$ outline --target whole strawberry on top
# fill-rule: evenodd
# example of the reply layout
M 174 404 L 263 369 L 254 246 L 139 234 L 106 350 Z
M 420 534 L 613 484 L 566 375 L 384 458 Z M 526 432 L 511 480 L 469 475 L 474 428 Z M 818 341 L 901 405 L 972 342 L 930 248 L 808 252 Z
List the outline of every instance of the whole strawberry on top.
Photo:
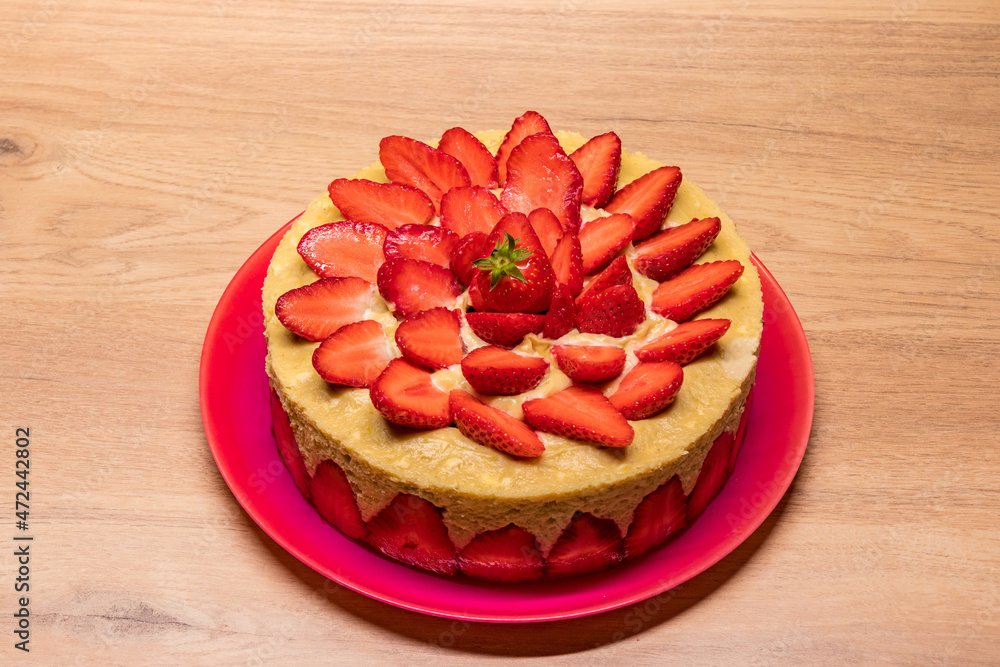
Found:
M 477 290 L 482 304 L 490 310 L 500 312 L 541 313 L 549 309 L 555 279 L 552 267 L 540 240 L 529 222 L 528 217 L 521 213 L 508 213 L 496 225 L 489 236 L 485 245 L 490 253 L 472 263 L 477 271 L 473 278 L 472 288 Z

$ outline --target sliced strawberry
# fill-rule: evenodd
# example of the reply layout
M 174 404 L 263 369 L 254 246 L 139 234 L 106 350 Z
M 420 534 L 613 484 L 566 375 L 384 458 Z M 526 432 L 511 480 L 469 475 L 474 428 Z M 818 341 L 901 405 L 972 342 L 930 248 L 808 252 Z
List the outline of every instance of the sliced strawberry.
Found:
M 631 241 L 636 225 L 630 215 L 624 214 L 613 214 L 609 216 L 595 219 L 584 225 L 579 234 L 582 256 L 583 272 L 588 275 L 606 267 L 616 255 L 620 251 Z
M 472 264 L 480 270 L 473 278 L 473 283 L 477 288 L 480 296 L 490 310 L 500 312 L 539 313 L 548 310 L 551 300 L 554 276 L 550 261 L 527 217 L 521 213 L 508 213 L 498 222 L 488 237 L 486 247 L 489 253 Z
M 546 120 L 537 112 L 529 110 L 515 120 L 510 131 L 505 136 L 498 149 L 496 158 L 498 169 L 499 184 L 503 186 L 506 180 L 508 158 L 513 150 L 527 137 L 539 133 L 553 134 Z
M 422 191 L 411 186 L 394 183 L 378 183 L 363 179 L 337 179 L 330 184 L 328 189 L 331 200 L 345 218 L 354 222 L 380 224 L 390 230 L 404 224 L 425 224 L 431 221 L 435 213 L 433 204 L 428 196 Z
M 374 283 L 379 266 L 385 261 L 382 245 L 388 233 L 387 228 L 379 224 L 347 221 L 341 221 L 318 226 L 306 232 L 302 237 L 297 248 L 304 261 L 322 278 L 355 276 Z
M 558 219 L 549 209 L 543 208 L 532 210 L 528 215 L 529 222 L 539 238 L 547 256 L 551 259 L 554 250 L 558 242 L 563 235 L 563 231 Z
M 441 227 L 452 230 L 462 238 L 473 232 L 490 233 L 502 217 L 508 212 L 493 192 L 483 187 L 472 186 L 470 187 L 456 187 L 446 192 L 441 201 Z
M 457 389 L 449 393 L 449 404 L 452 420 L 463 434 L 478 443 L 516 457 L 531 458 L 540 456 L 544 451 L 544 445 L 533 430 L 526 424 L 503 411 L 486 404 L 464 391 Z
M 619 347 L 600 345 L 556 345 L 551 348 L 551 352 L 561 370 L 573 380 L 581 382 L 607 382 L 621 373 L 624 367 L 626 359 L 625 351 Z
M 441 369 L 461 362 L 464 353 L 460 328 L 460 311 L 439 307 L 424 310 L 400 323 L 395 332 L 395 340 L 403 356 L 415 363 L 433 369 Z
M 370 520 L 367 526 L 367 539 L 370 544 L 385 555 L 410 565 L 447 575 L 453 575 L 457 568 L 455 550 L 441 516 L 441 510 L 422 498 L 408 494 L 397 494 L 389 504 Z
M 581 293 L 583 286 L 583 274 L 582 253 L 579 239 L 577 235 L 568 233 L 561 237 L 551 255 L 551 261 L 556 281 L 568 287 L 570 292 L 575 297 Z
M 688 223 L 662 231 L 636 245 L 636 253 L 634 264 L 637 271 L 657 281 L 662 281 L 682 271 L 704 253 L 713 242 L 721 230 L 720 218 L 695 219 Z
M 651 306 L 655 312 L 677 322 L 682 322 L 719 301 L 743 273 L 745 267 L 737 260 L 725 260 L 693 265 L 676 276 L 660 284 L 653 294 Z
M 636 355 L 640 361 L 672 361 L 681 365 L 688 364 L 708 349 L 726 333 L 730 326 L 730 319 L 701 319 L 685 322 L 637 350 Z
M 648 418 L 660 412 L 673 402 L 683 382 L 683 370 L 678 364 L 668 361 L 662 362 L 641 362 L 623 377 L 616 391 L 608 398 L 613 406 L 619 410 L 624 417 L 630 420 L 639 420 Z
M 482 232 L 472 232 L 465 235 L 451 251 L 449 265 L 452 271 L 463 285 L 470 285 L 476 272 L 473 262 L 483 256 L 486 252 L 487 234 Z
M 389 421 L 395 424 L 415 429 L 427 429 L 442 428 L 450 423 L 447 393 L 439 389 L 433 384 L 430 372 L 411 363 L 405 359 L 397 358 L 392 360 L 370 387 L 370 398 L 375 408 Z
M 554 579 L 575 576 L 594 572 L 608 568 L 620 562 L 623 556 L 623 542 L 619 528 L 613 520 L 604 518 L 597 518 L 590 514 L 577 512 L 551 549 L 546 559 L 548 577 Z
M 361 516 L 352 487 L 342 468 L 333 461 L 328 459 L 320 462 L 310 483 L 311 498 L 321 516 L 347 536 L 354 539 L 363 539 L 366 534 L 366 527 Z
M 624 551 L 628 558 L 636 557 L 676 536 L 687 524 L 686 512 L 687 504 L 679 478 L 674 476 L 646 496 L 639 504 L 634 512 L 624 544 Z
M 545 561 L 541 553 L 539 544 L 532 533 L 514 524 L 510 524 L 503 528 L 480 533 L 458 553 L 459 568 L 466 575 L 483 579 L 509 583 L 530 581 L 538 579 L 543 575 Z
M 575 165 L 564 152 L 555 137 L 549 134 L 538 134 L 525 138 L 510 154 L 507 177 L 500 200 L 508 210 L 527 214 L 538 208 L 548 208 L 557 216 L 564 231 L 576 232 L 580 225 L 580 198 L 584 182 Z
M 729 475 L 728 463 L 735 443 L 733 432 L 724 432 L 717 437 L 703 463 L 694 488 L 688 497 L 687 506 L 687 518 L 689 522 L 693 522 L 724 487 Z
M 737 430 L 735 437 L 735 441 L 731 449 L 731 453 L 727 465 L 727 478 L 735 471 L 735 467 L 738 455 L 746 436 L 746 431 L 753 399 L 753 388 L 747 397 Z
M 438 226 L 409 224 L 401 226 L 386 235 L 384 243 L 384 252 L 385 260 L 402 259 L 420 260 L 448 268 L 452 251 L 459 241 L 458 235 L 447 229 Z
M 383 138 L 380 143 L 379 157 L 387 177 L 393 182 L 411 186 L 423 191 L 431 200 L 437 211 L 442 197 L 450 188 L 470 185 L 469 175 L 464 167 L 453 157 L 422 142 L 406 137 L 395 135 Z
M 495 158 L 480 140 L 460 126 L 448 130 L 443 134 L 439 143 L 438 149 L 455 158 L 465 167 L 472 185 L 488 188 L 495 188 L 499 186 L 497 164 Z
M 542 333 L 546 316 L 533 314 L 515 313 L 467 312 L 465 319 L 475 334 L 488 343 L 508 348 L 512 348 L 519 344 L 527 333 Z
M 494 345 L 474 349 L 461 360 L 463 374 L 468 382 L 477 392 L 490 395 L 516 395 L 533 389 L 540 383 L 550 364 L 542 357 L 522 355 Z
M 409 259 L 394 259 L 386 262 L 378 271 L 377 280 L 379 292 L 403 317 L 408 317 L 420 311 L 440 306 L 451 306 L 463 290 L 455 276 L 449 269 L 427 262 Z
M 279 455 L 284 462 L 298 488 L 306 498 L 310 498 L 309 484 L 310 478 L 303 459 L 301 452 L 295 439 L 289 418 L 273 388 L 270 392 L 270 399 L 272 419 L 272 429 L 276 442 Z
M 632 285 L 618 285 L 600 292 L 593 298 L 587 300 L 577 313 L 577 328 L 583 333 L 596 333 L 616 337 L 624 337 L 632 334 L 645 319 L 645 306 Z
M 482 312 L 493 312 L 480 293 L 474 279 L 473 281 L 469 286 L 468 292 L 470 304 L 475 311 Z
M 680 169 L 676 167 L 661 167 L 646 174 L 619 189 L 605 206 L 605 210 L 611 213 L 629 213 L 637 223 L 633 241 L 639 241 L 648 237 L 660 229 L 671 207 L 682 178 Z
M 613 131 L 592 138 L 570 155 L 582 175 L 584 182 L 582 197 L 583 204 L 599 208 L 606 204 L 615 191 L 621 160 L 621 140 Z
M 575 306 L 573 298 L 567 286 L 561 283 L 556 283 L 550 307 L 545 316 L 543 335 L 550 339 L 557 339 L 571 331 L 575 325 Z
M 621 447 L 629 445 L 635 435 L 632 427 L 604 395 L 595 389 L 579 385 L 575 385 L 546 397 L 525 401 L 522 405 L 526 421 L 535 429 L 569 438 L 606 446 Z
M 313 352 L 312 363 L 319 375 L 329 383 L 357 387 L 369 387 L 385 368 L 394 355 L 387 341 L 381 324 L 372 320 L 364 320 L 345 325 L 325 339 Z
M 372 301 L 375 286 L 359 277 L 340 278 L 325 278 L 287 292 L 278 298 L 275 307 L 275 314 L 285 327 L 303 338 L 313 341 L 322 341 L 342 326 L 363 319 L 366 310 Z
M 577 311 L 581 310 L 584 305 L 606 289 L 619 285 L 633 285 L 633 276 L 624 256 L 618 256 L 609 265 L 589 282 L 586 287 L 576 300 Z

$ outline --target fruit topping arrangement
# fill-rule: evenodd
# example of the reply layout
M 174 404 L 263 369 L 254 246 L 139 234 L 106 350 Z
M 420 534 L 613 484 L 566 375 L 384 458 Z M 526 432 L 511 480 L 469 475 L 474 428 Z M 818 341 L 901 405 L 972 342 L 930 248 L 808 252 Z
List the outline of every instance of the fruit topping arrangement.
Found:
M 329 197 L 345 219 L 319 226 L 302 235 L 297 251 L 319 279 L 281 295 L 274 311 L 284 326 L 302 339 L 319 342 L 312 357 L 316 372 L 329 384 L 368 389 L 373 406 L 391 423 L 413 429 L 457 428 L 469 439 L 517 458 L 536 458 L 546 451 L 539 431 L 605 447 L 627 447 L 634 439 L 632 422 L 649 418 L 668 408 L 683 386 L 683 367 L 704 353 L 729 330 L 729 319 L 691 319 L 723 298 L 744 270 L 737 260 L 695 263 L 721 232 L 719 218 L 696 219 L 673 227 L 664 222 L 683 178 L 678 167 L 660 167 L 618 188 L 622 144 L 613 131 L 594 137 L 568 156 L 542 116 L 531 111 L 516 119 L 495 154 L 470 132 L 458 127 L 446 130 L 436 147 L 408 137 L 390 136 L 381 140 L 379 157 L 389 183 L 340 178 L 329 184 Z M 481 535 L 465 549 L 492 550 L 526 538 L 507 529 Z M 557 544 L 555 561 L 570 572 L 574 569 L 574 544 Z M 598 535 L 605 528 L 584 514 L 575 532 Z M 651 537 L 629 534 L 624 547 L 640 551 Z M 679 489 L 664 487 L 652 502 L 669 504 Z M 520 414 L 501 409 L 511 404 L 492 397 L 519 397 Z M 656 335 L 636 334 L 649 319 L 661 324 Z M 668 516 L 655 531 L 670 531 L 677 520 Z M 372 314 L 391 312 L 392 325 Z M 555 373 L 566 381 L 545 383 Z M 647 284 L 645 301 L 636 287 Z

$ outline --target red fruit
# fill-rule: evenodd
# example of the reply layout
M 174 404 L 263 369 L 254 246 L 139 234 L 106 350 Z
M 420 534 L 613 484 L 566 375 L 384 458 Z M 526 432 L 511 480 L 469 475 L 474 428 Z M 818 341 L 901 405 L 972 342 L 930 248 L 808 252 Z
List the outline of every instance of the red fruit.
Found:
M 546 360 L 537 356 L 527 356 L 516 353 L 495 345 L 475 349 L 461 360 L 463 374 L 468 382 L 477 392 L 490 395 L 516 395 L 533 389 L 540 383 L 550 365 Z
M 540 456 L 544 451 L 544 445 L 533 430 L 526 424 L 503 411 L 486 404 L 464 391 L 456 389 L 449 394 L 449 404 L 452 420 L 463 434 L 478 443 L 516 457 L 531 458 Z
M 383 138 L 380 143 L 379 157 L 387 177 L 393 182 L 411 186 L 423 191 L 431 200 L 437 211 L 442 197 L 450 188 L 470 185 L 469 175 L 464 167 L 453 157 L 422 142 L 406 137 L 395 135 Z
M 526 421 L 535 429 L 569 438 L 612 447 L 624 447 L 632 442 L 634 435 L 632 427 L 604 395 L 595 389 L 579 385 L 575 385 L 546 397 L 525 401 L 522 405 Z
M 546 254 L 551 260 L 552 254 L 558 242 L 563 235 L 563 231 L 558 219 L 549 209 L 542 208 L 534 210 L 528 214 L 529 222 L 539 239 Z
M 409 259 L 394 259 L 386 262 L 378 271 L 377 284 L 380 293 L 402 317 L 408 317 L 420 311 L 440 306 L 451 306 L 463 290 L 455 276 L 449 269 L 427 262 Z
M 737 260 L 725 260 L 693 265 L 676 276 L 660 284 L 653 294 L 651 306 L 655 312 L 677 322 L 682 322 L 689 319 L 697 313 L 711 306 L 723 297 L 743 273 L 745 267 Z
M 417 188 L 395 183 L 379 183 L 363 179 L 337 179 L 330 184 L 328 189 L 331 200 L 347 220 L 362 223 L 380 224 L 390 230 L 404 224 L 425 224 L 431 221 L 435 213 L 433 204 L 426 194 Z
M 618 256 L 609 265 L 589 282 L 586 287 L 576 300 L 576 307 L 579 312 L 585 304 L 607 289 L 619 285 L 633 285 L 633 276 L 624 256 Z
M 607 382 L 621 373 L 624 367 L 626 359 L 625 351 L 621 348 L 612 346 L 592 345 L 556 345 L 551 348 L 551 352 L 561 370 L 573 380 L 581 382 Z
M 452 230 L 462 238 L 473 232 L 490 233 L 498 222 L 508 211 L 491 191 L 483 187 L 472 186 L 470 187 L 456 187 L 446 192 L 441 201 L 441 227 Z
M 580 225 L 580 208 L 583 180 L 574 164 L 561 148 L 556 138 L 550 134 L 538 134 L 525 138 L 513 151 L 509 158 L 507 177 L 500 200 L 508 210 L 527 214 L 537 208 L 548 208 L 556 215 L 564 231 L 576 232 Z
M 312 357 L 312 364 L 320 376 L 329 383 L 357 387 L 369 387 L 385 368 L 394 355 L 386 340 L 382 325 L 374 320 L 364 320 L 345 325 L 325 339 L 314 351 Z
M 628 558 L 636 557 L 676 536 L 687 524 L 686 514 L 687 504 L 679 478 L 674 476 L 645 497 L 636 508 L 624 542 L 624 551 Z
M 688 497 L 687 508 L 687 520 L 692 523 L 704 510 L 707 506 L 718 494 L 724 486 L 729 476 L 728 463 L 735 444 L 735 439 L 732 432 L 724 432 L 717 437 L 704 461 L 695 485 Z
M 619 189 L 605 206 L 605 210 L 611 213 L 626 213 L 632 216 L 636 223 L 636 229 L 632 240 L 638 241 L 646 238 L 660 229 L 672 204 L 682 178 L 680 169 L 676 167 L 661 167 L 646 174 Z
M 272 429 L 280 456 L 290 473 L 295 484 L 306 498 L 310 498 L 309 484 L 310 478 L 297 443 L 295 440 L 289 418 L 273 388 L 270 392 L 270 399 L 272 419 Z
M 583 286 L 583 276 L 582 253 L 579 238 L 574 234 L 564 234 L 559 240 L 551 256 L 551 261 L 556 281 L 568 287 L 570 292 L 575 297 L 581 293 Z
M 574 161 L 582 176 L 584 183 L 582 198 L 583 204 L 599 208 L 605 205 L 614 193 L 621 161 L 621 140 L 613 131 L 592 138 L 569 156 Z
M 304 261 L 322 278 L 355 276 L 374 283 L 379 266 L 385 261 L 382 245 L 388 233 L 387 228 L 379 224 L 347 221 L 341 221 L 318 226 L 306 232 L 302 237 L 297 248 Z
M 400 358 L 392 360 L 370 387 L 370 398 L 375 408 L 389 421 L 395 424 L 415 429 L 428 429 L 441 428 L 450 424 L 450 415 L 448 407 L 448 395 L 433 384 L 430 372 Z
M 375 548 L 384 554 L 404 563 L 450 576 L 455 573 L 457 566 L 454 547 L 441 517 L 441 510 L 422 498 L 408 494 L 397 494 L 389 504 L 368 522 L 367 529 L 367 540 Z
M 503 312 L 538 313 L 548 309 L 551 299 L 554 276 L 550 262 L 538 238 L 525 215 L 520 213 L 511 213 L 504 216 L 497 224 L 488 238 L 486 247 L 489 254 L 473 263 L 479 271 L 472 279 L 485 305 L 492 311 Z
M 735 441 L 731 449 L 731 453 L 727 465 L 727 479 L 734 471 L 739 452 L 745 439 L 749 416 L 753 400 L 753 388 L 747 397 L 737 430 L 735 437 Z
M 474 281 L 469 287 L 468 292 L 470 304 L 473 310 L 480 312 L 492 312 L 491 310 L 482 297 Z M 474 266 L 472 270 L 476 270 Z
M 465 167 L 472 185 L 488 188 L 498 188 L 498 173 L 496 160 L 482 142 L 473 135 L 461 127 L 456 127 L 448 130 L 444 133 L 438 145 L 438 149 L 455 158 Z
M 463 237 L 452 250 L 449 262 L 449 266 L 460 282 L 465 285 L 470 285 L 476 272 L 473 262 L 483 256 L 486 251 L 487 234 L 482 232 L 471 232 Z
M 513 524 L 503 528 L 480 533 L 458 553 L 459 569 L 469 576 L 495 581 L 511 583 L 536 580 L 543 575 L 545 561 L 541 553 L 539 544 L 532 533 Z
M 403 356 L 414 363 L 433 369 L 441 369 L 461 362 L 464 353 L 460 328 L 460 311 L 438 307 L 422 311 L 416 315 L 401 322 L 395 331 L 395 340 Z
M 618 285 L 600 292 L 593 298 L 587 300 L 577 313 L 577 328 L 583 333 L 596 333 L 616 337 L 624 337 L 632 334 L 645 319 L 645 306 L 632 285 Z
M 605 268 L 615 256 L 621 250 L 631 241 L 636 226 L 631 216 L 624 214 L 614 214 L 610 216 L 595 219 L 584 225 L 579 234 L 582 255 L 583 273 L 588 274 Z
M 452 251 L 459 241 L 458 235 L 451 231 L 438 226 L 407 224 L 389 232 L 384 241 L 384 255 L 386 261 L 397 259 L 410 259 L 428 262 L 448 268 Z
M 609 398 L 612 405 L 619 410 L 624 417 L 630 420 L 639 420 L 648 418 L 660 412 L 673 402 L 683 382 L 683 370 L 678 364 L 668 361 L 663 362 L 641 362 L 623 377 L 616 391 Z
M 553 134 L 547 122 L 541 115 L 534 111 L 528 111 L 513 122 L 511 130 L 507 133 L 498 149 L 496 158 L 498 169 L 499 185 L 505 185 L 507 170 L 506 164 L 511 153 L 526 137 L 539 133 Z
M 570 332 L 575 327 L 575 306 L 573 298 L 567 286 L 561 283 L 555 283 L 552 300 L 549 310 L 546 314 L 543 331 L 544 337 L 554 340 Z
M 542 333 L 546 316 L 533 314 L 513 313 L 468 312 L 465 319 L 475 334 L 488 343 L 505 347 L 512 348 L 519 344 L 527 333 Z
M 353 490 L 343 470 L 333 461 L 328 459 L 320 462 L 310 483 L 311 498 L 321 516 L 347 536 L 354 539 L 363 539 L 366 534 L 366 527 L 362 519 Z
M 689 363 L 699 356 L 723 336 L 730 327 L 730 319 L 701 319 L 682 323 L 672 330 L 648 343 L 635 353 L 639 361 L 672 361 L 681 365 Z
M 575 576 L 598 571 L 613 566 L 621 561 L 623 544 L 620 531 L 615 522 L 609 519 L 597 518 L 590 514 L 577 512 L 558 539 L 546 558 L 548 577 L 554 579 Z
M 636 253 L 634 264 L 637 271 L 657 281 L 662 281 L 678 273 L 689 266 L 693 262 L 711 245 L 721 230 L 721 223 L 719 218 L 694 219 L 686 224 L 664 230 L 636 245 Z
M 275 307 L 275 314 L 286 328 L 304 338 L 313 341 L 323 340 L 338 330 L 341 326 L 364 319 L 364 314 L 372 301 L 374 285 L 358 277 L 325 278 L 287 292 L 278 298 Z

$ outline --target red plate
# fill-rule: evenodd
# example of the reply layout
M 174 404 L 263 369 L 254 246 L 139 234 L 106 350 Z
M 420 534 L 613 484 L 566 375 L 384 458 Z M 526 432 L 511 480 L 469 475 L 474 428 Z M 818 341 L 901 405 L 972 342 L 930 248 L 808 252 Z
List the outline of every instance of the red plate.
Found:
M 240 269 L 223 294 L 210 323 L 201 356 L 200 397 L 207 439 L 221 474 L 240 503 L 257 524 L 291 554 L 321 574 L 350 589 L 401 608 L 454 619 L 497 622 L 533 622 L 581 617 L 633 604 L 673 588 L 710 567 L 736 548 L 764 521 L 786 491 L 799 466 L 807 444 L 813 415 L 814 385 L 812 364 L 804 332 L 790 302 L 767 270 L 755 257 L 751 258 L 760 273 L 764 300 L 764 327 L 754 395 L 745 439 L 734 473 L 723 490 L 691 528 L 670 544 L 607 572 L 564 581 L 518 585 L 491 584 L 463 577 L 445 578 L 405 566 L 348 539 L 326 523 L 298 491 L 278 454 L 272 431 L 268 386 L 264 368 L 265 347 L 261 309 L 261 287 L 271 256 L 290 223 L 265 242 Z

